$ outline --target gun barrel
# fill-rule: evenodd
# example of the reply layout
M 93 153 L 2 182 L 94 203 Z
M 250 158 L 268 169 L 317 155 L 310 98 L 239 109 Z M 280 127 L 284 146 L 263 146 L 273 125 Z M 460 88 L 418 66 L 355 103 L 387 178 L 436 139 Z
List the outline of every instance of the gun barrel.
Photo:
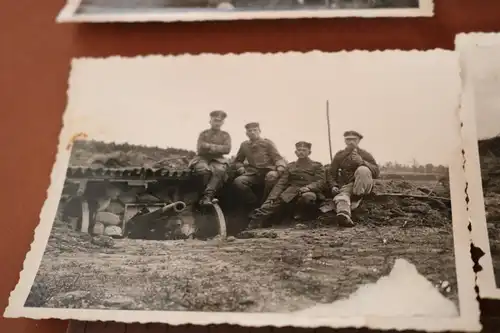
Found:
M 177 202 L 172 203 L 165 206 L 161 208 L 162 212 L 166 212 L 172 210 L 178 213 L 182 212 L 186 207 L 186 205 L 185 203 L 181 201 L 177 201 Z

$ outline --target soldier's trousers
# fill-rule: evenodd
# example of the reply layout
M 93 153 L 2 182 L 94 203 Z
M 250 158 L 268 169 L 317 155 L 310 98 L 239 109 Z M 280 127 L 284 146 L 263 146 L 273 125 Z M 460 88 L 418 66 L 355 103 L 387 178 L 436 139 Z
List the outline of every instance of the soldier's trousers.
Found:
M 373 185 L 373 181 L 372 174 L 369 168 L 365 166 L 361 166 L 356 169 L 354 176 L 354 181 L 345 185 L 340 188 L 340 192 L 333 199 L 336 209 L 336 213 L 344 213 L 350 215 L 351 213 L 351 198 L 353 195 L 362 197 L 364 195 L 368 194 L 372 191 Z
M 205 194 L 213 194 L 219 189 L 220 189 L 226 180 L 227 176 L 227 164 L 223 163 L 213 160 L 209 161 L 204 159 L 199 159 L 192 167 L 196 174 L 202 175 L 204 178 Z
M 279 176 L 277 171 L 259 170 L 258 172 L 250 174 L 244 174 L 239 176 L 234 179 L 233 184 L 239 195 L 245 204 L 251 205 L 255 204 L 259 201 L 252 188 L 257 185 L 264 184 L 264 196 L 266 197 L 272 189 L 278 180 Z
M 274 201 L 269 202 L 265 202 L 261 207 L 254 210 L 250 216 L 250 219 L 255 220 L 263 221 L 267 219 L 277 212 L 279 209 L 288 203 L 283 201 L 282 198 Z M 306 192 L 298 195 L 291 203 L 296 204 L 299 208 L 303 209 L 308 206 L 315 204 L 317 200 L 317 195 L 313 192 Z

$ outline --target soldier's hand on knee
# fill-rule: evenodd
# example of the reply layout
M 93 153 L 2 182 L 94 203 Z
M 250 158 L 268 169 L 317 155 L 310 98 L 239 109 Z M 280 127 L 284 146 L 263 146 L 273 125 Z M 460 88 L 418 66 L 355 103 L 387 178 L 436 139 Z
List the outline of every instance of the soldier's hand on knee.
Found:
M 307 192 L 311 192 L 311 190 L 307 187 L 301 187 L 299 190 L 300 193 L 302 194 Z
M 339 194 L 340 191 L 338 187 L 337 186 L 333 186 L 331 189 L 331 193 L 335 196 L 335 195 Z
M 245 173 L 245 168 L 243 167 L 241 167 L 237 169 L 237 173 L 241 175 Z

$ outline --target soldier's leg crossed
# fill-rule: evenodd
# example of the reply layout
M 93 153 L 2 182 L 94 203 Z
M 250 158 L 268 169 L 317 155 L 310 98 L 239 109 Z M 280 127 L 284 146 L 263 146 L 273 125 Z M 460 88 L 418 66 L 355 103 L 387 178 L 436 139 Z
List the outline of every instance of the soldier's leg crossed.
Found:
M 373 185 L 373 179 L 371 170 L 365 166 L 361 166 L 356 169 L 354 175 L 354 179 L 355 177 L 352 193 L 357 196 L 360 196 L 368 194 L 372 191 Z
M 244 204 L 251 205 L 256 204 L 258 200 L 252 189 L 252 188 L 258 181 L 258 175 L 240 175 L 234 179 L 233 184 L 234 187 L 238 193 L 238 194 L 242 199 Z
M 354 176 L 355 179 L 352 192 L 351 203 L 351 210 L 358 208 L 361 203 L 363 196 L 370 194 L 372 191 L 374 182 L 373 179 L 372 174 L 369 168 L 365 166 L 361 166 L 356 169 Z

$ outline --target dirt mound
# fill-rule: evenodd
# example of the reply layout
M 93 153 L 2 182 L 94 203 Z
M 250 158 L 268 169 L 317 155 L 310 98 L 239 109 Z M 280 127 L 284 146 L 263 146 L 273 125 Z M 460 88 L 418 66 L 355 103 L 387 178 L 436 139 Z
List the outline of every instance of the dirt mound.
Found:
M 429 227 L 440 227 L 452 224 L 451 208 L 445 202 L 438 200 L 425 200 L 408 197 L 394 197 L 388 196 L 386 197 L 376 198 L 372 200 L 366 200 L 358 209 L 353 212 L 353 218 L 362 224 L 383 225 L 398 225 L 404 227 L 426 226 Z
M 402 180 L 391 180 L 385 181 L 377 180 L 374 189 L 374 196 L 369 197 L 364 200 L 358 209 L 353 212 L 353 218 L 358 222 L 363 224 L 378 225 L 418 226 L 439 227 L 447 225 L 451 225 L 452 220 L 451 211 L 451 206 L 449 198 L 449 188 L 443 184 L 435 181 L 431 182 L 413 182 Z
M 165 148 L 125 144 L 106 143 L 97 141 L 85 141 L 79 140 L 74 143 L 70 160 L 70 165 L 87 167 L 94 166 L 98 166 L 112 168 L 133 167 L 156 168 L 162 168 L 166 167 L 171 168 L 181 168 L 187 166 L 189 160 L 195 156 L 195 152 L 176 148 Z
M 445 178 L 435 180 L 419 181 L 397 180 L 393 179 L 387 180 L 376 180 L 374 190 L 377 193 L 397 193 L 411 195 L 430 195 L 444 197 L 450 197 L 449 185 Z

